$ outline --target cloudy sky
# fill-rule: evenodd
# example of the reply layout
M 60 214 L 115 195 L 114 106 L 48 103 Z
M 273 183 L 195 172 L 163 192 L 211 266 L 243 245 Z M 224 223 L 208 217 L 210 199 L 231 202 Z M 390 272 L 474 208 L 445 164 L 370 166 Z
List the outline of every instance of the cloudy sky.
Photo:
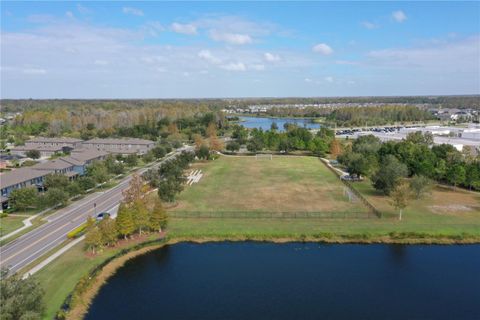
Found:
M 208 97 L 408 95 L 439 94 L 480 94 L 480 2 L 470 2 L 234 2 L 1 2 L 1 98 L 177 98 Z

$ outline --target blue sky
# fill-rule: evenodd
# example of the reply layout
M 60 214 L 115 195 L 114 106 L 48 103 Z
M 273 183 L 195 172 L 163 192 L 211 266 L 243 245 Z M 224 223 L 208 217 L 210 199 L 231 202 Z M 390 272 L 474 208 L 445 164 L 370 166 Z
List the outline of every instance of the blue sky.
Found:
M 138 2 L 32 2 L 1 2 L 1 98 L 177 98 L 208 97 L 412 95 L 478 94 L 480 90 L 480 2 Z

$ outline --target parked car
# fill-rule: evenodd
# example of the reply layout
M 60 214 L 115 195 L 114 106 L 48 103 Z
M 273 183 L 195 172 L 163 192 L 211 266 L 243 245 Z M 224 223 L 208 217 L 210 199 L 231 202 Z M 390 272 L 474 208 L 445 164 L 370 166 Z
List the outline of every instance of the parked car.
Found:
M 99 221 L 100 221 L 107 217 L 110 217 L 110 213 L 106 212 L 102 212 L 98 214 L 97 213 L 96 220 Z

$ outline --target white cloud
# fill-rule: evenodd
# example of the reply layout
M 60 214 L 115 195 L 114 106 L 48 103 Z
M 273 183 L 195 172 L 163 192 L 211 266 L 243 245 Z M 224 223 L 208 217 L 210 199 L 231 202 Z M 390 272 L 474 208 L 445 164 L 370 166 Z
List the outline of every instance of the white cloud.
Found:
M 235 45 L 242 45 L 252 43 L 252 39 L 249 35 L 245 34 L 233 33 L 228 33 L 220 32 L 216 30 L 212 30 L 210 33 L 210 36 L 213 40 L 218 41 L 224 42 Z
M 142 10 L 136 8 L 130 7 L 123 7 L 122 10 L 124 14 L 131 14 L 137 16 L 143 16 L 144 14 Z
M 143 30 L 149 35 L 153 37 L 157 37 L 158 36 L 160 32 L 164 31 L 165 29 L 160 22 L 156 21 L 149 21 L 142 25 L 141 28 Z
M 195 25 L 191 24 L 184 24 L 176 23 L 176 22 L 171 24 L 170 29 L 174 32 L 182 34 L 190 35 L 194 35 L 197 34 L 197 29 Z
M 221 63 L 221 59 L 218 58 L 212 55 L 212 53 L 208 50 L 202 50 L 196 55 L 202 59 L 209 62 L 213 64 L 217 64 Z
M 276 62 L 281 60 L 280 56 L 278 55 L 267 52 L 267 53 L 264 54 L 264 59 L 269 62 Z
M 78 5 L 76 7 L 78 12 L 82 14 L 87 14 L 91 13 L 91 10 L 88 8 L 80 4 L 76 4 Z
M 230 71 L 246 71 L 247 69 L 244 63 L 240 62 L 236 62 L 238 63 L 232 63 L 226 64 L 221 66 L 222 69 Z
M 315 52 L 324 55 L 329 55 L 333 53 L 333 49 L 328 45 L 324 43 L 320 43 L 316 45 L 311 49 Z
M 42 75 L 47 73 L 48 72 L 44 69 L 34 68 L 26 68 L 28 69 L 24 69 L 23 72 L 24 74 L 37 75 Z
M 310 83 L 314 81 L 313 80 L 309 78 L 305 78 L 304 80 L 306 83 Z
M 330 82 L 328 83 L 333 83 L 334 79 L 332 76 L 327 76 L 326 78 L 325 76 L 325 81 Z
M 253 64 L 255 65 L 250 65 L 249 68 L 253 70 L 260 71 L 266 70 L 265 69 L 265 65 L 261 64 Z
M 422 70 L 422 72 L 446 73 L 451 72 L 455 73 L 462 72 L 478 72 L 480 65 L 478 58 L 480 54 L 480 36 L 467 38 L 458 40 L 442 41 L 417 47 L 407 48 L 392 48 L 368 52 L 367 59 L 364 64 L 379 66 L 387 68 L 396 68 L 404 70 Z M 447 61 L 451 63 L 444 63 Z
M 94 61 L 95 66 L 96 65 L 103 66 L 105 66 L 109 64 L 109 62 L 105 60 L 103 60 L 98 59 Z
M 379 25 L 368 21 L 364 21 L 360 24 L 365 28 L 370 30 L 379 28 Z
M 359 65 L 359 62 L 358 61 L 342 60 L 336 60 L 335 63 L 339 65 Z
M 395 21 L 400 23 L 406 20 L 407 18 L 406 14 L 403 11 L 399 10 L 397 11 L 392 12 L 392 16 Z
M 70 18 L 74 18 L 74 16 L 72 12 L 70 11 L 68 11 L 65 13 L 66 17 Z

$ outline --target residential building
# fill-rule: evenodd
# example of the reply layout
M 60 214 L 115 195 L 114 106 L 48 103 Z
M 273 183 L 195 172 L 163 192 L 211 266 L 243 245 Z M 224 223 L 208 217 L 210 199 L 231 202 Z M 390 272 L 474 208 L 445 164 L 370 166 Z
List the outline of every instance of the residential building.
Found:
M 42 188 L 44 182 L 45 176 L 53 172 L 46 170 L 36 170 L 30 167 L 26 167 L 22 168 L 0 174 L 0 182 L 1 202 L 2 208 L 6 207 L 8 203 L 8 198 L 10 194 L 13 190 L 18 189 L 29 187 L 34 187 L 38 189 Z
M 58 138 L 36 137 L 25 142 L 25 147 L 37 147 L 41 146 L 56 147 L 69 147 L 72 149 L 76 148 L 81 147 L 83 140 L 74 138 L 68 138 L 62 137 Z
M 155 142 L 150 140 L 138 139 L 116 139 L 112 138 L 106 139 L 96 138 L 83 142 L 82 148 L 99 150 L 117 154 L 145 154 L 155 146 Z
M 71 155 L 67 157 L 62 157 L 37 164 L 31 167 L 15 169 L 11 171 L 0 174 L 1 204 L 4 209 L 8 204 L 8 198 L 11 192 L 16 189 L 30 187 L 34 187 L 40 190 L 43 189 L 44 180 L 46 175 L 51 174 L 64 174 L 70 179 L 74 179 L 78 176 L 84 175 L 86 171 L 86 167 L 94 161 L 99 160 L 103 160 L 108 154 L 107 152 L 94 150 L 84 150 L 81 152 L 75 152 Z
M 68 146 L 50 146 L 44 145 L 46 146 L 38 145 L 33 145 L 29 146 L 18 146 L 10 149 L 10 153 L 13 155 L 26 156 L 27 152 L 33 150 L 38 150 L 41 158 L 46 158 L 50 157 L 55 154 L 62 153 L 67 153 L 72 151 L 72 148 Z

